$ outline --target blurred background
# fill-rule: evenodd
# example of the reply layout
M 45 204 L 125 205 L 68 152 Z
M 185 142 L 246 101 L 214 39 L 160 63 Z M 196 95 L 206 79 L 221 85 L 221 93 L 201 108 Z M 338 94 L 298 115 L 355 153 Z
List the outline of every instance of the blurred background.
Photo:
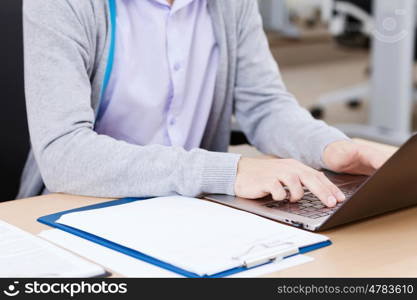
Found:
M 258 0 L 266 31 L 268 35 L 272 52 L 279 64 L 287 87 L 296 97 L 301 105 L 310 111 L 315 118 L 323 120 L 337 127 L 350 136 L 399 146 L 405 142 L 416 129 L 415 107 L 416 93 L 415 85 L 416 31 L 416 16 L 417 2 L 412 0 Z
M 348 24 L 337 33 L 331 31 L 332 16 L 327 15 L 327 7 L 322 4 L 328 1 L 314 0 L 289 0 L 281 2 L 287 2 L 288 16 L 288 24 L 275 28 L 265 12 L 265 21 L 272 51 L 281 68 L 283 76 L 288 88 L 297 98 L 301 105 L 311 110 L 317 107 L 319 99 L 327 94 L 349 88 L 363 83 L 369 79 L 370 53 L 369 38 L 362 33 L 360 28 L 361 24 L 360 20 Z M 364 99 L 356 99 L 350 99 L 358 105 L 345 105 L 345 103 L 332 103 L 323 107 L 321 111 L 315 111 L 316 117 L 320 117 L 332 124 L 344 122 L 364 123 L 367 119 L 366 102 L 358 102 Z M 268 1 L 261 0 L 261 7 L 266 9 Z M 364 2 L 371 2 L 366 0 L 360 0 Z M 357 26 L 356 30 L 351 28 Z
M 399 145 L 409 137 L 415 128 L 414 106 L 415 92 L 414 86 L 415 30 L 416 0 L 258 0 L 273 54 L 279 64 L 288 89 L 296 96 L 302 106 L 309 110 L 314 116 L 340 128 L 353 137 L 359 137 L 395 145 Z M 18 180 L 29 148 L 29 142 L 24 101 L 21 0 L 2 0 L 0 11 L 0 33 L 3 41 L 0 50 L 0 85 L 2 106 L 0 118 L 0 139 L 1 143 L 0 164 L 2 175 L 0 194 L 0 201 L 14 198 L 19 184 Z M 232 143 L 237 144 L 246 143 L 237 126 Z M 231 150 L 238 151 L 238 147 Z
M 311 110 L 315 117 L 321 118 L 331 124 L 350 123 L 366 124 L 369 120 L 368 102 L 372 91 L 360 90 L 366 83 L 370 84 L 372 67 L 372 55 L 373 35 L 369 32 L 376 21 L 374 0 L 336 0 L 259 0 L 269 38 L 272 51 L 281 68 L 286 83 L 290 91 L 296 95 L 301 105 Z M 278 9 L 287 11 L 279 16 L 281 21 L 277 22 L 278 17 L 271 13 Z M 390 7 L 388 13 L 395 14 L 395 8 Z
M 0 201 L 13 199 L 16 195 L 19 182 L 19 178 L 22 171 L 29 147 L 29 140 L 26 117 L 24 94 L 23 67 L 23 57 L 21 0 L 2 0 L 0 8 L 0 35 L 2 39 L 0 50 L 0 89 L 1 93 L 0 126 L 0 170 L 2 171 L 0 177 Z

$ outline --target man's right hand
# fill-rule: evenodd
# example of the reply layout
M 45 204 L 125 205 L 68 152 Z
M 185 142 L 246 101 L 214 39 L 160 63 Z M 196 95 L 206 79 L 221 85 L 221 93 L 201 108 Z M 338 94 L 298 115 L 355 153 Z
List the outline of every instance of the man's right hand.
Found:
M 309 167 L 293 159 L 270 159 L 240 158 L 235 185 L 235 194 L 239 197 L 251 199 L 258 199 L 266 196 L 271 195 L 274 200 L 281 201 L 289 198 L 292 203 L 302 199 L 304 195 L 304 188 L 310 191 L 322 201 L 327 207 L 334 207 L 337 203 L 345 200 L 345 197 L 338 187 L 333 184 L 323 173 Z

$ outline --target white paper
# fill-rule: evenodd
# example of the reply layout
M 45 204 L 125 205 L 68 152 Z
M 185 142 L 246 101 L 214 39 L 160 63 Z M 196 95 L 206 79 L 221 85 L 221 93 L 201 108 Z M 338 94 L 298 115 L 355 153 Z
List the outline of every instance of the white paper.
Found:
M 167 270 L 128 256 L 121 253 L 89 241 L 63 231 L 56 229 L 52 229 L 41 232 L 39 236 L 49 241 L 80 255 L 103 266 L 107 269 L 117 273 L 122 276 L 134 278 L 180 278 L 181 276 Z M 306 255 L 298 255 L 293 257 L 236 274 L 229 277 L 248 278 L 258 277 L 276 272 L 309 262 L 314 260 Z
M 23 231 L 7 223 L 0 220 L 0 277 L 91 277 L 104 274 L 105 270 L 98 266 L 88 262 L 50 243 Z
M 215 274 L 223 271 L 242 266 L 243 262 L 242 258 L 249 254 L 253 255 L 265 248 L 282 247 L 283 244 L 292 243 L 298 247 L 314 244 L 328 239 L 326 237 L 277 223 L 252 214 L 200 199 L 173 196 L 152 199 L 99 209 L 79 212 L 64 215 L 56 222 L 82 230 L 116 243 L 143 253 L 165 262 L 201 276 Z

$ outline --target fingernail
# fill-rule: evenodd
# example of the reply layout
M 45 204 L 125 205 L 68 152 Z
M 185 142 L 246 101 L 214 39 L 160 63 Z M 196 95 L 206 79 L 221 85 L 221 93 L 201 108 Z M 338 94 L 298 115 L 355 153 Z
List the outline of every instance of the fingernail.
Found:
M 345 194 L 340 191 L 337 192 L 337 197 L 339 200 L 340 201 L 345 201 L 346 199 L 346 198 Z
M 330 196 L 328 199 L 328 205 L 331 206 L 335 206 L 337 202 L 336 198 L 334 196 Z

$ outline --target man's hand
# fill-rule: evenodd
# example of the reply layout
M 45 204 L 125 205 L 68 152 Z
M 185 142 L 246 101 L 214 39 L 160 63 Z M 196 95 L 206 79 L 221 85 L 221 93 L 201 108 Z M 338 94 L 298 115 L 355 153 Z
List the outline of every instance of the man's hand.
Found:
M 345 200 L 344 194 L 322 173 L 304 165 L 296 160 L 288 159 L 262 159 L 242 158 L 239 162 L 237 176 L 235 184 L 235 194 L 240 197 L 251 199 L 256 199 L 271 195 L 274 200 L 279 201 L 287 199 L 288 195 L 291 202 L 295 202 L 303 198 L 304 194 L 304 187 L 306 188 L 319 198 L 324 204 L 330 207 L 336 206 L 337 202 L 341 202 Z
M 372 175 L 377 170 L 394 154 L 395 150 L 388 150 L 372 146 L 351 141 L 342 141 L 333 143 L 326 147 L 323 155 L 323 159 L 325 164 L 329 170 L 339 173 L 345 173 L 359 175 Z

